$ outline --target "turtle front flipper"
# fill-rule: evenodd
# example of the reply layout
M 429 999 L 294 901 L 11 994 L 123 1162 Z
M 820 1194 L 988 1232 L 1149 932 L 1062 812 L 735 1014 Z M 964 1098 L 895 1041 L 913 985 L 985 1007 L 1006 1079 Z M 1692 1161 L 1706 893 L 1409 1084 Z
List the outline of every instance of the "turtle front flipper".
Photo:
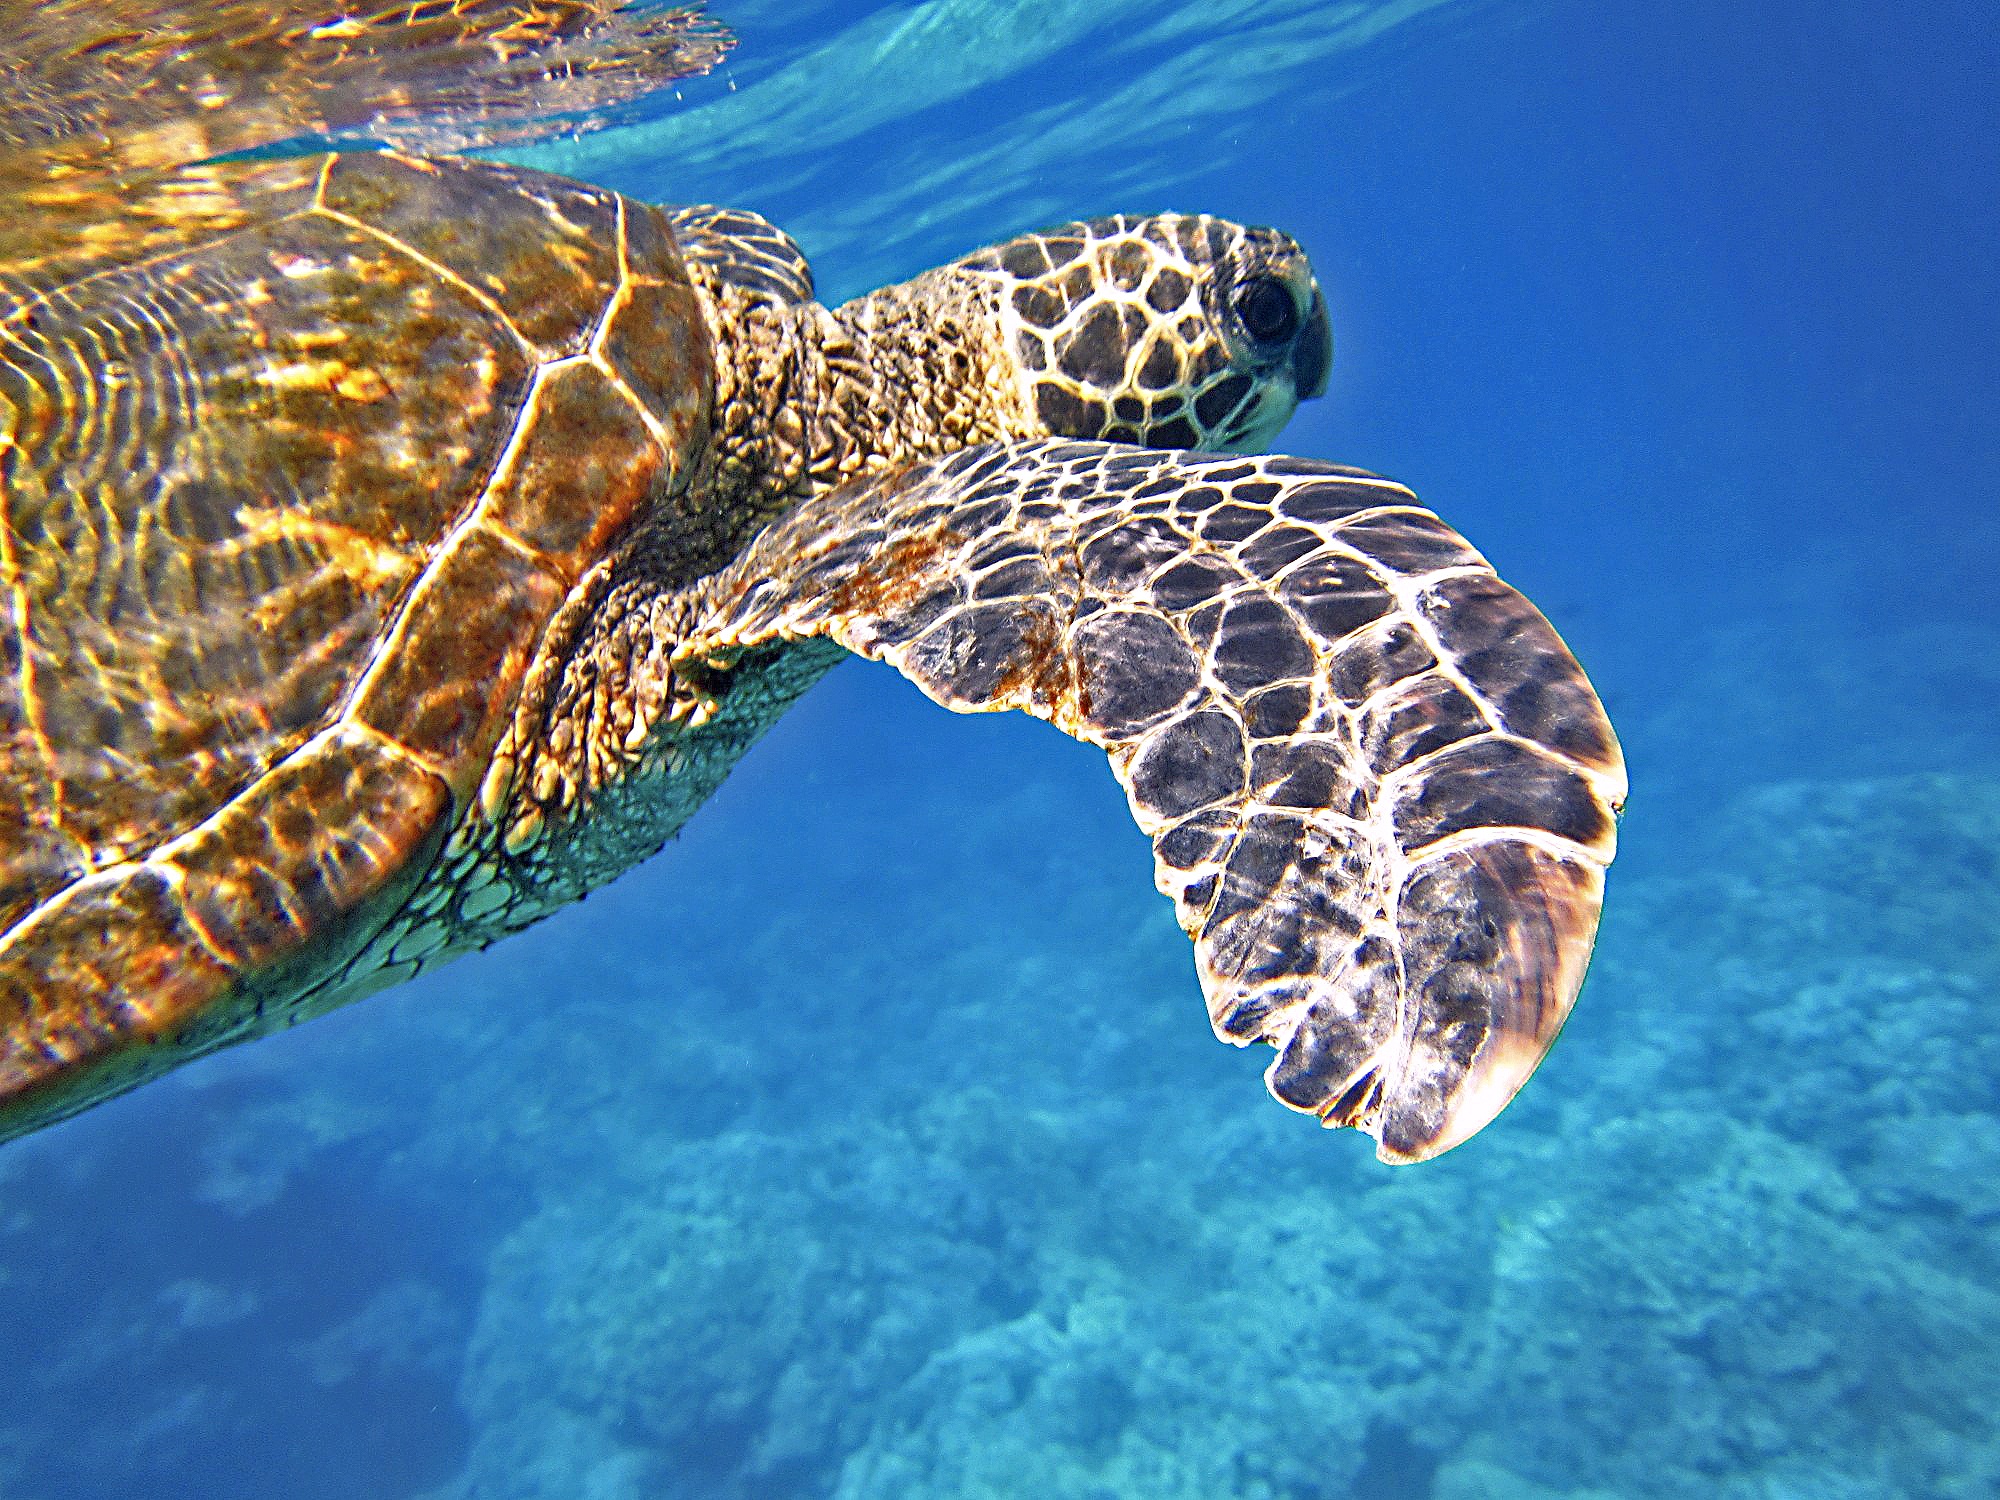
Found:
M 1106 749 L 1195 948 L 1212 1021 L 1222 1039 L 1277 1047 L 1266 1081 L 1281 1103 L 1375 1135 L 1385 1161 L 1424 1160 L 1466 1139 L 1498 1113 L 1546 1053 L 1577 995 L 1592 946 L 1626 778 L 1616 739 L 1582 670 L 1543 617 L 1403 487 L 1353 470 L 1288 458 L 1249 459 L 1045 440 L 979 447 L 810 501 L 774 527 L 705 591 L 709 617 L 680 651 L 681 663 L 721 665 L 758 642 L 821 636 L 896 667 L 936 700 L 960 712 L 1020 708 Z

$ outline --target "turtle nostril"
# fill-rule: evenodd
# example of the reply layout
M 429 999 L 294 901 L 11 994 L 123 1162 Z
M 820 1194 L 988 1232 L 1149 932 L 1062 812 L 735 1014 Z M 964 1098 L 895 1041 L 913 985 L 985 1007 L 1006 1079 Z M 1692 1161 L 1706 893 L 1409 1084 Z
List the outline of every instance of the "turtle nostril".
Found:
M 1290 363 L 1295 391 L 1300 399 L 1315 398 L 1324 394 L 1329 377 L 1332 347 L 1330 323 L 1323 298 L 1315 292 L 1311 312 L 1293 347 Z

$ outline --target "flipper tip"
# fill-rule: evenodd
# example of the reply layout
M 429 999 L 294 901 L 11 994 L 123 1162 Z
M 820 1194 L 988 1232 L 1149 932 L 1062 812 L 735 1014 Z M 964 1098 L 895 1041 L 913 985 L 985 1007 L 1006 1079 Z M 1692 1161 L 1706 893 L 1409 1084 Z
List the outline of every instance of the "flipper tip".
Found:
M 1401 889 L 1393 937 L 1364 940 L 1335 984 L 1304 1008 L 1265 1077 L 1277 1100 L 1333 1126 L 1352 1126 L 1376 1138 L 1378 1159 L 1396 1165 L 1429 1160 L 1468 1140 L 1501 1112 L 1543 1060 L 1570 1013 L 1584 979 L 1601 910 L 1604 870 L 1595 861 L 1520 838 L 1498 837 L 1459 847 L 1419 865 Z

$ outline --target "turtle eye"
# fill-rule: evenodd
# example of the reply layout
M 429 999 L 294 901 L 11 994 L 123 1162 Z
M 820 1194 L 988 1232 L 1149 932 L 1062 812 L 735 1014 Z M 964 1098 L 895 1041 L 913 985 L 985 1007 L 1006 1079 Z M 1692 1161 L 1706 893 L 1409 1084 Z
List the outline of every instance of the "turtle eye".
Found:
M 1250 336 L 1260 344 L 1273 345 L 1281 343 L 1296 333 L 1299 326 L 1298 308 L 1288 288 L 1280 280 L 1262 275 L 1247 279 L 1236 290 L 1232 303 L 1235 313 Z

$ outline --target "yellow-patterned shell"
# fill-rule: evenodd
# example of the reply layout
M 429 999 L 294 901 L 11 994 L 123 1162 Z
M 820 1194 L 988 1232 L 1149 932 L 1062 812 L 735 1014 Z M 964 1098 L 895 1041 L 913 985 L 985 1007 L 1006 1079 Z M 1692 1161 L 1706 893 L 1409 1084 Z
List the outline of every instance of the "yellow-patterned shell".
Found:
M 714 375 L 704 322 L 660 210 L 564 180 L 474 161 L 353 153 L 187 167 L 144 176 L 53 178 L 35 192 L 34 217 L 0 227 L 0 781 L 0 1094 L 45 1119 L 119 1088 L 234 1030 L 341 964 L 417 877 L 476 790 L 546 625 L 583 576 L 646 509 L 685 486 L 706 432 Z

